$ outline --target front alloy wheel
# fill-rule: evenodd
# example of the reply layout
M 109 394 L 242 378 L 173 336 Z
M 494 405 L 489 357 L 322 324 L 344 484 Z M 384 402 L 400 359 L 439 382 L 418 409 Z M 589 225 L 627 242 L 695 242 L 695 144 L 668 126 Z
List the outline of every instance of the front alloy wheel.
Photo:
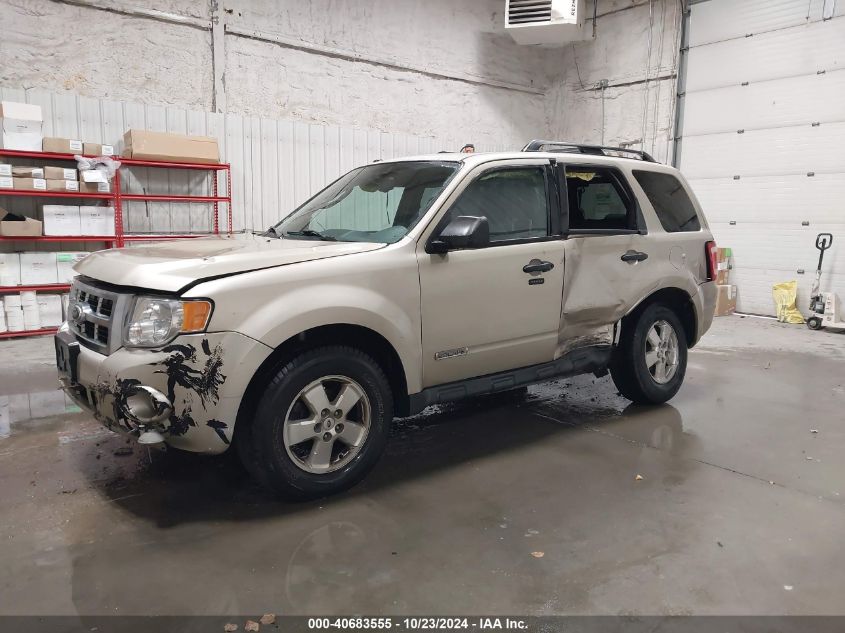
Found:
M 252 418 L 239 422 L 235 443 L 245 466 L 258 481 L 282 497 L 290 499 L 314 498 L 339 492 L 359 482 L 375 464 L 384 448 L 393 414 L 393 394 L 383 369 L 370 355 L 359 349 L 341 345 L 332 345 L 304 351 L 272 370 Z
M 346 376 L 333 375 L 320 378 L 310 383 L 298 393 L 287 412 L 283 432 L 284 442 L 287 452 L 294 464 L 306 472 L 315 474 L 331 472 L 343 467 L 351 461 L 366 440 L 371 421 L 371 408 L 369 399 L 361 386 L 354 380 Z

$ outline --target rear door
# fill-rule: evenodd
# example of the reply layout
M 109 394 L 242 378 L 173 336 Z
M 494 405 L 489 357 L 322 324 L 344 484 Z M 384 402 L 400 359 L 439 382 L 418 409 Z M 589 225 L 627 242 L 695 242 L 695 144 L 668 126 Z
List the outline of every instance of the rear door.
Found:
M 577 344 L 611 342 L 612 325 L 656 287 L 657 269 L 663 256 L 652 251 L 641 211 L 622 171 L 611 165 L 562 163 L 557 166 L 565 208 L 564 223 L 568 228 L 565 243 L 566 264 L 561 329 L 561 354 Z
M 564 272 L 563 243 L 560 233 L 560 215 L 554 174 L 548 160 L 528 159 L 480 165 L 470 174 L 447 203 L 444 212 L 424 234 L 418 245 L 418 256 L 422 305 L 423 377 L 425 387 L 532 365 L 553 360 L 557 344 Z M 426 242 L 436 237 L 450 219 L 460 216 L 487 216 L 491 234 L 489 247 L 470 250 L 455 250 L 443 255 L 426 253 Z M 523 269 L 533 263 L 551 265 L 547 270 L 530 272 Z

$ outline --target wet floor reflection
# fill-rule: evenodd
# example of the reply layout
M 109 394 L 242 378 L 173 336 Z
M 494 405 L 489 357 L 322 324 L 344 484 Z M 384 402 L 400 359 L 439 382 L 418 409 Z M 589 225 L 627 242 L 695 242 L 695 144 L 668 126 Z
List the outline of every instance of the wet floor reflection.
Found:
M 308 503 L 288 504 L 272 500 L 246 475 L 232 454 L 211 458 L 175 452 L 133 456 L 134 466 L 104 477 L 99 463 L 80 453 L 78 463 L 97 492 L 110 501 L 105 514 L 77 513 L 70 524 L 74 603 L 79 612 L 93 613 L 106 604 L 120 604 L 122 612 L 184 613 L 183 594 L 163 588 L 150 590 L 145 580 L 179 561 L 179 578 L 216 577 L 213 598 L 205 599 L 198 587 L 189 590 L 191 603 L 215 613 L 282 606 L 292 613 L 326 613 L 326 595 L 331 595 L 331 612 L 392 609 L 397 611 L 430 598 L 433 612 L 447 599 L 439 570 L 459 566 L 481 588 L 474 591 L 478 604 L 495 601 L 494 593 L 517 582 L 532 585 L 542 581 L 531 568 L 531 548 L 554 552 L 571 528 L 579 535 L 602 516 L 591 497 L 559 483 L 576 480 L 591 458 L 595 433 L 624 434 L 623 451 L 614 454 L 606 474 L 621 469 L 634 475 L 644 462 L 655 462 L 654 448 L 676 452 L 685 444 L 679 411 L 667 405 L 646 410 L 628 406 L 611 394 L 603 401 L 561 398 L 560 391 L 546 384 L 523 394 L 505 394 L 427 411 L 422 415 L 394 422 L 386 455 L 365 482 L 345 494 Z M 649 473 L 664 469 L 666 482 L 682 482 L 690 466 L 671 459 Z M 406 589 L 411 578 L 420 585 L 412 601 Z M 100 529 L 104 520 L 115 526 L 105 536 Z M 574 521 L 566 518 L 570 511 L 582 517 Z M 616 425 L 625 419 L 624 431 Z
M 61 390 L 44 390 L 6 395 L 0 395 L 0 439 L 9 437 L 15 425 L 37 420 L 76 413 L 80 413 L 81 409 Z

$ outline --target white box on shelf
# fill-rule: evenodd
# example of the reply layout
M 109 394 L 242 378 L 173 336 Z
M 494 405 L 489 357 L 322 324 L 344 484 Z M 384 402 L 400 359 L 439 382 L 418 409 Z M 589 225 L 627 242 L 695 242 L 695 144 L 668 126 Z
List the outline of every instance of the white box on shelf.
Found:
M 20 252 L 21 280 L 22 285 L 31 285 L 54 284 L 58 284 L 57 269 L 57 260 L 55 252 Z
M 13 150 L 32 151 L 41 151 L 43 118 L 40 106 L 30 104 L 7 101 L 1 101 L 0 106 L 0 148 Z
M 20 299 L 20 304 L 23 308 L 32 307 L 37 307 L 37 295 L 35 291 L 22 291 L 19 293 Z
M 63 320 L 62 315 L 61 295 L 55 294 L 39 293 L 37 299 L 37 307 L 42 327 L 57 327 L 61 325 Z
M 6 189 L 10 189 L 14 188 L 14 180 L 12 176 L 0 175 L 0 188 Z
M 8 305 L 4 311 L 7 329 L 10 332 L 17 332 L 25 330 L 24 324 L 23 312 L 20 307 L 10 307 Z
M 8 101 L 0 101 L 0 120 L 3 132 L 14 133 L 35 133 L 42 134 L 43 118 L 41 106 L 32 104 Z
M 79 174 L 80 176 L 80 180 L 87 183 L 108 183 L 109 181 L 106 172 L 96 169 L 91 169 L 87 170 L 80 170 Z
M 49 236 L 69 236 L 82 234 L 80 218 L 80 207 L 77 205 L 42 205 L 43 219 L 44 235 Z
M 22 310 L 24 326 L 25 330 L 37 330 L 42 329 L 38 305 L 24 307 Z
M 20 294 L 11 294 L 3 296 L 3 305 L 4 311 L 8 311 L 21 308 L 21 299 Z
M 104 236 L 111 236 L 115 235 L 115 216 L 113 207 L 80 205 L 81 231 L 81 235 Z
M 58 283 L 71 283 L 76 274 L 72 267 L 91 253 L 88 252 L 57 252 L 57 271 Z
M 20 258 L 18 253 L 0 253 L 0 286 L 16 286 L 21 284 L 21 271 Z
M 12 165 L 10 164 L 4 163 L 0 163 L 0 176 L 13 176 Z

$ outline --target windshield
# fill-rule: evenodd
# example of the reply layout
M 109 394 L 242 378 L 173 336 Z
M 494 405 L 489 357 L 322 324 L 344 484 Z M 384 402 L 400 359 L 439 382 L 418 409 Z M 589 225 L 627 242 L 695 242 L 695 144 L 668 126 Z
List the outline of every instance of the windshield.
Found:
M 461 165 L 457 162 L 410 161 L 372 164 L 351 171 L 324 189 L 272 228 L 271 232 L 281 237 L 295 239 L 325 239 L 335 241 L 346 241 L 392 243 L 402 238 L 421 218 Z

